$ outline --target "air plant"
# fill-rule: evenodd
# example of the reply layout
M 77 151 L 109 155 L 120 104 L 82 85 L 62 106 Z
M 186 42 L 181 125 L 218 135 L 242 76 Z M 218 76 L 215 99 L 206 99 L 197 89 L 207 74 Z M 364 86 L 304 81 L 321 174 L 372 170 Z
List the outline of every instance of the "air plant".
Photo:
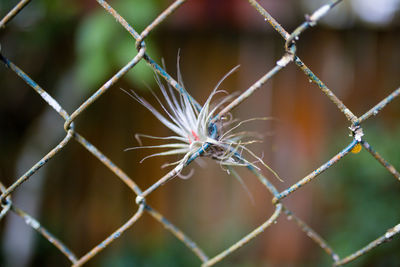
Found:
M 232 99 L 235 95 L 218 89 L 222 82 L 240 66 L 237 66 L 227 73 L 218 83 L 202 106 L 198 104 L 194 98 L 190 96 L 184 87 L 179 66 L 179 55 L 177 68 L 178 82 L 181 88 L 181 92 L 178 96 L 169 83 L 167 91 L 157 75 L 155 77 L 165 101 L 165 104 L 151 91 L 157 100 L 163 112 L 161 112 L 134 91 L 128 94 L 145 107 L 163 124 L 175 134 L 170 136 L 160 137 L 142 134 L 136 134 L 135 136 L 141 146 L 125 149 L 129 150 L 142 148 L 155 149 L 166 149 L 164 151 L 148 155 L 141 162 L 151 157 L 173 155 L 183 155 L 178 161 L 163 165 L 163 167 L 176 165 L 174 172 L 182 178 L 187 178 L 180 175 L 182 169 L 193 160 L 200 156 L 206 156 L 215 160 L 229 172 L 231 166 L 245 166 L 259 169 L 256 163 L 261 163 L 279 179 L 278 175 L 259 157 L 252 152 L 247 146 L 254 143 L 261 142 L 255 133 L 246 131 L 236 132 L 234 131 L 245 123 L 256 120 L 266 120 L 271 118 L 256 118 L 240 121 L 234 120 L 230 114 L 222 116 L 218 116 L 218 111 L 222 109 L 225 104 Z M 142 146 L 141 138 L 155 139 L 168 141 L 168 143 L 158 145 Z M 244 152 L 252 157 L 254 161 L 250 161 L 243 156 Z M 225 95 L 217 101 L 213 101 L 217 94 Z

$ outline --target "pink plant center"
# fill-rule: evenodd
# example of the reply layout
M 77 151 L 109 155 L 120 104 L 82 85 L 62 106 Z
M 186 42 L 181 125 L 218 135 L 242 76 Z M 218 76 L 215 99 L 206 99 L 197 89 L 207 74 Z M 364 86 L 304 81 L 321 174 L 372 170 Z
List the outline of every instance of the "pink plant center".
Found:
M 191 129 L 191 133 L 194 138 L 194 141 L 200 141 L 200 140 L 197 134 L 192 130 Z M 190 136 L 188 136 L 189 142 L 190 145 L 192 142 Z

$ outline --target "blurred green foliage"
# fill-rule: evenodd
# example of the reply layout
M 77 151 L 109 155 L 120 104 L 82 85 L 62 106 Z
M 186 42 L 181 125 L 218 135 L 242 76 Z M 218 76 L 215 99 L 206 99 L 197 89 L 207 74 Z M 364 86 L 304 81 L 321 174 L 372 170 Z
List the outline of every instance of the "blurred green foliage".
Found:
M 108 252 L 103 255 L 101 261 L 101 267 L 111 266 L 118 267 L 138 266 L 142 267 L 163 266 L 167 267 L 190 266 L 198 266 L 200 262 L 195 256 L 190 253 L 184 253 L 185 248 L 183 244 L 179 243 L 173 236 L 161 242 L 159 238 L 152 240 L 150 239 L 139 242 L 126 242 L 121 248 L 110 253 Z
M 77 54 L 77 69 L 78 81 L 87 89 L 94 90 L 114 74 L 116 70 L 120 69 L 130 61 L 137 53 L 135 46 L 135 39 L 109 14 L 102 9 L 95 9 L 93 12 L 85 16 L 78 27 L 77 32 L 76 44 Z M 113 8 L 122 15 L 139 34 L 157 15 L 159 7 L 155 0 L 142 1 L 140 0 L 119 0 L 113 2 Z M 145 62 L 141 61 L 125 76 L 133 84 L 142 86 L 143 82 L 150 83 L 154 80 L 152 69 L 147 66 Z M 147 53 L 154 58 L 158 58 L 159 53 L 152 42 L 151 37 L 146 39 Z
M 191 253 L 188 253 L 188 249 L 174 237 L 171 236 L 162 242 L 158 238 L 152 241 L 148 240 L 141 242 L 132 242 L 122 245 L 121 248 L 112 252 L 107 252 L 102 255 L 100 267 L 106 267 L 110 266 L 117 267 L 153 267 L 157 266 L 168 267 L 178 267 L 199 266 L 201 263 L 199 259 Z M 225 267 L 235 266 L 236 267 L 242 267 L 271 266 L 266 263 L 261 264 L 259 263 L 255 263 L 251 260 L 241 259 L 240 262 L 233 260 L 230 258 L 218 264 L 218 266 Z
M 326 220 L 329 224 L 324 226 L 325 235 L 328 242 L 338 254 L 342 257 L 358 250 L 385 233 L 388 229 L 393 227 L 400 222 L 400 184 L 364 147 L 359 154 L 349 154 L 328 172 L 329 176 L 321 179 L 324 187 L 325 200 L 327 203 Z M 400 144 L 398 140 L 400 133 L 400 126 L 393 130 L 381 125 L 365 128 L 365 140 L 382 156 L 393 165 L 398 166 L 400 161 Z M 399 266 L 400 258 L 400 243 L 397 236 L 393 241 L 379 247 L 353 262 L 348 266 Z M 335 140 L 340 140 L 342 145 L 346 142 L 339 137 Z M 340 145 L 336 143 L 336 150 Z

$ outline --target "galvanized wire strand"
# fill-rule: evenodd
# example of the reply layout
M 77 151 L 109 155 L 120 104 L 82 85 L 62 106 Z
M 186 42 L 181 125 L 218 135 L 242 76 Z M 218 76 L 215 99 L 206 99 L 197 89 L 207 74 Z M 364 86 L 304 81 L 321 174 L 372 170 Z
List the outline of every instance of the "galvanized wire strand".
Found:
M 132 35 L 136 41 L 136 46 L 138 50 L 145 46 L 144 40 L 154 28 L 162 22 L 180 6 L 187 0 L 178 0 L 173 2 L 172 7 L 168 8 L 164 11 L 139 35 L 126 20 L 113 8 L 105 1 L 101 0 L 96 1 L 111 15 Z M 147 64 L 151 66 L 153 70 L 163 77 L 171 86 L 179 92 L 187 97 L 196 107 L 199 111 L 201 109 L 201 105 L 200 105 L 186 92 L 185 88 L 181 85 L 174 79 L 147 54 L 145 52 L 144 57 Z
M 372 116 L 376 116 L 383 108 L 397 97 L 400 95 L 400 88 L 398 88 L 376 105 L 360 117 L 359 118 L 356 122 L 357 124 L 361 124 L 362 122 L 366 120 Z
M 101 162 L 109 169 L 137 195 L 139 195 L 143 192 L 141 190 L 135 182 L 123 171 L 108 158 L 93 145 L 90 143 L 82 136 L 79 133 L 75 132 L 74 135 L 75 140 L 78 142 L 86 149 L 91 153 Z
M 368 142 L 364 139 L 361 142 L 361 143 L 366 150 L 385 168 L 398 180 L 400 181 L 400 174 L 395 168 L 395 167 L 385 160 L 379 153 L 374 150 Z
M 0 29 L 5 27 L 5 25 L 19 13 L 31 0 L 22 0 L 16 5 L 15 5 L 13 9 L 5 16 L 3 18 L 0 22 Z
M 316 84 L 322 91 L 345 115 L 347 119 L 353 123 L 358 119 L 331 90 L 312 72 L 298 56 L 295 56 L 294 62 L 309 78 L 312 82 Z M 286 40 L 285 47 L 288 52 L 292 51 L 295 47 L 294 43 L 304 31 L 310 27 L 315 26 L 318 21 L 323 17 L 335 6 L 343 0 L 335 0 L 328 4 L 324 5 L 318 9 L 310 16 L 306 16 L 306 21 L 293 31 L 291 35 Z
M 397 224 L 396 226 L 388 230 L 386 233 L 370 243 L 366 246 L 362 248 L 354 253 L 346 257 L 341 260 L 334 263 L 334 266 L 341 266 L 346 264 L 356 259 L 365 254 L 371 250 L 384 243 L 391 240 L 394 236 L 400 233 L 400 224 Z
M 79 107 L 76 109 L 66 121 L 64 125 L 65 130 L 68 130 L 72 121 L 88 107 L 93 103 L 113 85 L 125 74 L 132 68 L 143 58 L 145 51 L 145 47 L 144 47 L 139 50 L 139 51 L 137 55 L 121 69 L 109 80 L 91 96 Z
M 226 257 L 249 242 L 256 237 L 266 230 L 273 223 L 275 223 L 281 212 L 284 207 L 282 203 L 275 203 L 275 210 L 271 217 L 267 219 L 264 223 L 248 234 L 234 244 L 230 247 L 203 264 L 202 266 L 211 266 L 219 262 Z M 261 174 L 261 172 L 248 163 L 245 167 L 254 174 L 257 178 L 266 188 L 272 195 L 276 197 L 279 193 L 275 187 L 266 177 Z M 238 160 L 244 162 L 241 156 L 236 152 L 232 151 Z M 231 172 L 235 170 L 230 169 Z
M 234 100 L 228 105 L 220 111 L 213 121 L 215 121 L 232 110 L 234 108 L 240 104 L 249 97 L 272 77 L 276 74 L 282 69 L 292 60 L 290 56 L 291 55 L 284 55 L 281 59 L 277 61 L 276 65 L 266 74 Z
M 73 252 L 65 245 L 45 228 L 35 219 L 28 214 L 24 211 L 18 208 L 13 205 L 11 199 L 11 195 L 8 195 L 5 200 L 8 203 L 2 205 L 3 209 L 0 215 L 0 221 L 6 213 L 11 210 L 17 215 L 23 219 L 26 224 L 35 230 L 39 233 L 52 244 L 60 251 L 73 263 L 77 261 L 77 259 Z M 0 191 L 5 194 L 6 189 L 0 181 Z
M 152 208 L 148 205 L 146 203 L 145 207 L 146 211 L 155 219 L 158 221 L 168 230 L 176 237 L 188 247 L 202 262 L 204 262 L 208 261 L 208 257 L 198 245 L 185 234 L 178 228 L 171 223 L 162 215 L 157 211 Z
M 136 40 L 140 38 L 140 36 L 130 24 L 121 16 L 117 13 L 115 9 L 110 6 L 107 1 L 101 0 L 96 0 L 100 5 L 116 19 L 118 23 L 120 23 Z
M 33 166 L 23 175 L 18 179 L 10 186 L 8 187 L 0 197 L 0 203 L 4 202 L 5 198 L 9 195 L 19 186 L 24 182 L 27 180 L 38 170 L 52 158 L 59 152 L 64 148 L 71 139 L 73 135 L 73 131 L 69 130 L 63 140 L 46 155 L 38 162 Z
M 275 205 L 275 210 L 273 214 L 262 224 L 254 230 L 239 240 L 229 248 L 223 251 L 206 262 L 203 263 L 202 266 L 211 266 L 219 262 L 229 255 L 231 254 L 246 244 L 266 230 L 272 223 L 276 223 L 276 220 L 279 216 L 281 212 L 283 206 L 280 202 Z M 250 170 L 272 195 L 277 196 L 278 192 L 274 186 L 270 183 L 266 177 L 262 175 L 259 171 L 252 166 L 248 164 L 246 169 Z M 244 161 L 243 160 L 238 153 L 233 151 L 233 152 L 239 161 Z M 230 168 L 230 171 L 234 171 L 234 170 Z
M 136 38 L 137 40 L 138 45 L 140 45 L 142 41 L 146 38 L 151 31 L 162 22 L 170 15 L 179 7 L 185 2 L 187 1 L 185 0 L 179 0 L 175 1 L 167 8 L 155 19 L 152 22 L 152 23 L 147 26 L 141 33 L 139 38 Z
M 177 0 L 159 15 L 150 25 L 146 27 L 144 31 L 139 35 L 125 19 L 114 9 L 105 1 L 101 0 L 96 1 L 104 8 L 125 28 L 135 39 L 137 43 L 137 49 L 139 50 L 146 45 L 143 42 L 150 32 L 163 21 L 187 0 Z M 187 94 L 186 90 L 178 83 L 148 55 L 145 52 L 144 58 L 148 64 L 170 84 L 174 88 L 186 96 L 200 109 L 201 107 L 191 96 Z
M 105 239 L 104 241 L 99 244 L 73 264 L 72 266 L 75 267 L 81 266 L 91 259 L 118 238 L 128 229 L 142 216 L 144 209 L 144 204 L 140 205 L 136 213 L 122 226 L 112 234 Z
M 131 178 L 110 160 L 103 154 L 94 146 L 87 141 L 84 137 L 79 134 L 75 132 L 74 135 L 75 140 L 81 144 L 90 152 L 97 158 L 106 166 L 126 184 L 137 195 L 141 195 L 142 193 L 141 189 L 137 185 Z M 149 213 L 157 220 L 168 230 L 172 232 L 177 238 L 186 244 L 199 258 L 203 260 L 207 258 L 203 252 L 198 248 L 196 244 L 192 241 L 181 231 L 165 219 L 160 213 L 156 211 L 147 204 L 143 203 L 139 205 L 145 205 L 145 211 Z M 96 253 L 100 251 L 98 248 Z M 89 257 L 87 254 L 85 258 Z M 105 247 L 109 244 L 107 244 L 103 247 Z M 133 224 L 136 220 L 131 223 Z M 79 262 L 82 260 L 80 258 Z
M 321 90 L 338 108 L 346 117 L 350 122 L 355 123 L 357 120 L 357 118 L 333 92 L 307 67 L 304 62 L 300 60 L 300 58 L 296 56 L 294 62 L 308 77 L 311 81 L 317 85 Z
M 193 161 L 197 158 L 204 154 L 211 144 L 209 143 L 205 143 L 196 151 L 192 154 L 190 155 L 186 155 L 188 156 L 187 160 L 183 161 L 165 175 L 147 189 L 141 194 L 137 196 L 136 201 L 138 204 L 144 201 L 145 197 L 151 193 L 159 187 L 163 185 L 170 180 L 177 176 L 183 169 L 183 168 L 187 166 Z M 217 129 L 215 124 L 211 124 L 212 126 L 212 132 L 210 136 L 211 138 L 215 138 L 217 134 Z
M 279 207 L 283 209 L 289 220 L 294 220 L 296 224 L 300 227 L 303 232 L 323 249 L 327 254 L 331 256 L 334 262 L 334 266 L 339 266 L 347 263 L 355 259 L 371 250 L 384 242 L 391 240 L 392 237 L 396 235 L 400 232 L 400 224 L 396 225 L 395 227 L 388 230 L 385 234 L 369 244 L 365 247 L 361 249 L 347 257 L 342 260 L 340 258 L 327 243 L 324 239 L 293 213 L 280 203 L 279 202 L 275 202 Z M 263 231 L 254 231 L 248 235 L 244 238 L 240 240 L 233 246 L 210 260 L 201 266 L 210 266 L 215 264 L 227 256 L 240 247 L 239 244 L 244 244 L 241 242 L 249 241 L 253 238 L 261 233 Z M 248 165 L 248 169 L 253 172 L 268 189 L 271 193 L 279 198 L 279 196 L 274 186 L 270 184 L 268 180 L 259 173 L 259 171 Z M 345 148 L 351 150 L 352 144 Z M 366 143 L 363 139 L 361 143 Z M 264 229 L 268 227 L 270 225 L 266 225 Z M 358 143 L 357 139 L 352 141 L 354 141 Z
M 216 256 L 212 258 L 206 262 L 202 264 L 202 267 L 211 266 L 219 262 L 227 256 L 231 254 L 235 251 L 241 247 L 246 244 L 261 233 L 268 227 L 272 224 L 275 223 L 282 210 L 282 205 L 283 204 L 279 203 L 275 206 L 275 210 L 271 217 L 265 222 L 243 238 L 241 239 L 233 245 Z
M 24 211 L 12 205 L 11 209 L 14 212 L 25 221 L 26 224 L 38 232 L 61 252 L 73 263 L 74 263 L 78 260 L 77 259 L 73 252 L 65 245 L 45 228 L 35 219 L 28 214 Z
M 184 167 L 188 165 L 191 162 L 184 162 L 180 164 L 179 164 L 174 168 L 153 184 L 142 193 L 136 197 L 136 202 L 137 204 L 142 203 L 147 196 L 153 192 L 158 188 L 166 183 L 170 180 L 174 178 L 182 171 Z M 197 153 L 193 155 L 192 160 L 193 160 L 201 155 L 199 154 L 205 151 L 201 148 L 200 148 Z
M 274 197 L 277 197 L 279 194 L 279 192 L 275 187 L 266 177 L 262 175 L 260 171 L 254 168 L 253 166 L 249 165 L 247 166 L 246 166 L 248 170 L 250 170 L 257 178 L 271 193 Z
M 327 254 L 331 256 L 334 262 L 338 261 L 340 258 L 327 243 L 323 238 L 304 222 L 291 211 L 285 207 L 282 203 L 276 202 L 275 205 L 279 204 L 282 205 L 283 212 L 287 215 L 288 220 L 292 220 L 300 227 L 302 231 L 306 233 L 306 235 L 321 247 Z M 260 171 L 249 165 L 247 168 L 256 175 L 260 182 L 264 184 L 267 188 L 273 195 L 273 196 L 277 198 L 279 197 L 279 193 L 275 187 L 260 173 Z
M 266 21 L 282 36 L 285 40 L 289 38 L 291 36 L 290 35 L 269 13 L 255 0 L 248 0 L 251 5 L 263 16 L 265 21 Z
M 6 203 L 1 205 L 2 211 L 1 209 L 0 216 L 0 222 L 3 219 L 6 214 L 10 211 L 12 203 L 11 202 L 7 197 L 6 199 Z
M 331 3 L 323 5 L 318 9 L 311 15 L 306 15 L 306 21 L 304 22 L 292 32 L 288 38 L 286 38 L 285 48 L 288 52 L 289 50 L 291 45 L 295 43 L 299 38 L 300 35 L 306 30 L 311 27 L 315 26 L 318 21 L 319 20 L 327 14 L 330 10 L 332 8 L 340 2 L 343 0 L 334 0 L 336 1 L 331 1 Z
M 265 9 L 255 0 L 249 0 L 249 2 L 264 18 L 285 40 L 285 46 L 288 53 L 285 57 L 290 57 L 291 53 L 294 58 L 294 62 L 309 78 L 312 82 L 316 84 L 329 99 L 344 113 L 348 120 L 354 123 L 358 119 L 344 104 L 314 73 L 305 65 L 297 55 L 295 55 L 296 47 L 295 45 L 288 45 L 288 40 L 293 35 L 293 41 L 306 29 L 289 34 Z M 312 21 L 316 22 L 327 13 L 318 10 L 323 10 L 327 8 L 321 8 L 314 12 L 313 14 L 318 14 L 313 17 Z M 334 1 L 330 4 L 327 5 L 330 6 L 329 10 L 341 1 Z
M 239 240 L 234 244 L 230 247 L 202 264 L 202 266 L 211 266 L 219 262 L 229 255 L 237 250 L 265 231 L 268 227 L 275 223 L 280 214 L 283 206 L 280 202 L 275 205 L 275 210 L 273 214 L 262 224 L 245 236 Z M 271 190 L 268 183 L 263 183 L 268 180 L 260 174 L 257 170 L 253 168 L 248 168 L 252 171 L 254 170 L 257 175 L 256 175 L 262 183 L 266 186 L 270 192 Z
M 69 115 L 53 97 L 52 97 L 34 81 L 24 72 L 17 66 L 1 54 L 1 50 L 0 52 L 0 59 L 6 66 L 7 67 L 13 71 L 23 80 L 39 94 L 48 104 L 50 106 L 61 116 L 65 119 L 68 119 Z
M 171 76 L 159 65 L 151 58 L 146 54 L 145 53 L 144 58 L 144 59 L 148 65 L 150 65 L 159 75 L 163 77 L 166 82 L 170 84 L 173 88 L 186 97 L 194 104 L 198 111 L 200 111 L 202 107 L 195 99 L 188 94 L 185 88 L 181 85 Z
M 335 262 L 339 261 L 339 257 L 327 243 L 324 239 L 309 226 L 299 218 L 291 211 L 289 210 L 285 207 L 283 207 L 283 210 L 286 215 L 288 220 L 292 220 L 299 226 L 302 231 L 306 233 L 306 235 L 322 248 L 327 254 L 331 256 L 334 262 Z
M 11 196 L 12 195 L 8 195 L 0 204 L 2 209 L 0 213 L 0 222 L 6 214 L 10 211 L 12 205 Z M 3 193 L 4 193 L 6 189 L 2 182 L 0 180 L 0 192 Z
M 299 181 L 282 192 L 276 197 L 274 197 L 273 202 L 274 203 L 286 197 L 298 189 L 311 181 L 323 172 L 325 171 L 332 166 L 349 153 L 354 146 L 360 142 L 355 139 L 353 139 L 353 140 L 350 144 L 337 154 L 328 161 L 312 172 Z
M 183 164 L 179 164 L 174 168 L 153 184 L 142 193 L 136 197 L 136 203 L 138 204 L 143 203 L 146 197 L 158 188 L 166 183 L 170 180 L 177 176 L 182 170 L 184 166 Z
M 275 202 L 276 209 L 281 208 L 287 216 L 288 220 L 294 220 L 295 222 L 307 236 L 320 246 L 328 255 L 330 255 L 335 262 L 339 260 L 339 257 L 327 243 L 326 241 L 304 222 L 299 218 L 292 212 L 285 207 L 282 203 Z M 270 183 L 266 177 L 261 174 L 261 172 L 250 165 L 247 165 L 247 167 L 259 180 L 272 194 L 275 197 L 279 197 L 279 193 L 272 183 Z M 241 244 L 246 241 L 248 242 L 263 232 L 263 231 L 272 224 L 268 224 L 269 220 L 259 227 L 259 231 L 254 231 L 246 236 L 240 240 L 236 244 Z M 221 260 L 225 257 L 232 253 L 234 250 L 239 248 L 239 246 L 234 247 L 236 248 L 231 248 L 225 251 L 214 258 L 210 260 L 210 266 L 214 264 Z M 206 262 L 203 266 L 209 266 Z M 239 159 L 241 157 L 238 155 Z
M 186 238 L 179 232 L 177 232 L 177 237 L 184 242 L 188 244 L 186 245 L 194 251 L 196 248 L 196 253 L 203 262 L 202 266 L 210 266 L 216 264 L 229 255 L 246 244 L 259 235 L 274 222 L 276 222 L 277 217 L 279 216 L 283 206 L 280 202 L 275 205 L 275 210 L 271 217 L 267 219 L 264 223 L 248 234 L 242 238 L 233 245 L 219 254 L 210 259 L 205 256 L 205 254 L 201 254 L 202 250 L 198 251 L 197 245 L 191 241 L 185 240 Z M 263 176 L 260 172 L 251 165 L 247 165 L 246 167 L 255 174 L 259 181 L 275 196 L 279 193 L 274 186 L 269 182 L 267 178 Z M 232 152 L 238 160 L 244 162 L 240 155 L 236 152 L 232 151 Z M 199 156 L 195 154 L 187 161 L 186 166 L 193 160 Z M 207 145 L 202 147 L 203 153 L 208 147 Z M 159 220 L 163 221 L 161 215 L 158 215 Z M 197 153 L 201 153 L 201 149 Z M 232 168 L 231 171 L 235 171 Z M 216 134 L 216 131 L 213 133 Z

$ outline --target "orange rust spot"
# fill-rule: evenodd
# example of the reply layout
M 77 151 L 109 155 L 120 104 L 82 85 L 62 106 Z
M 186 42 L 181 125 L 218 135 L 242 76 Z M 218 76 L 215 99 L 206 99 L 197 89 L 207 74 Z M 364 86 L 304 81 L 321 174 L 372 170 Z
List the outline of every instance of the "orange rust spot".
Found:
M 352 148 L 351 152 L 355 154 L 359 153 L 362 149 L 362 147 L 360 143 L 358 143 Z

